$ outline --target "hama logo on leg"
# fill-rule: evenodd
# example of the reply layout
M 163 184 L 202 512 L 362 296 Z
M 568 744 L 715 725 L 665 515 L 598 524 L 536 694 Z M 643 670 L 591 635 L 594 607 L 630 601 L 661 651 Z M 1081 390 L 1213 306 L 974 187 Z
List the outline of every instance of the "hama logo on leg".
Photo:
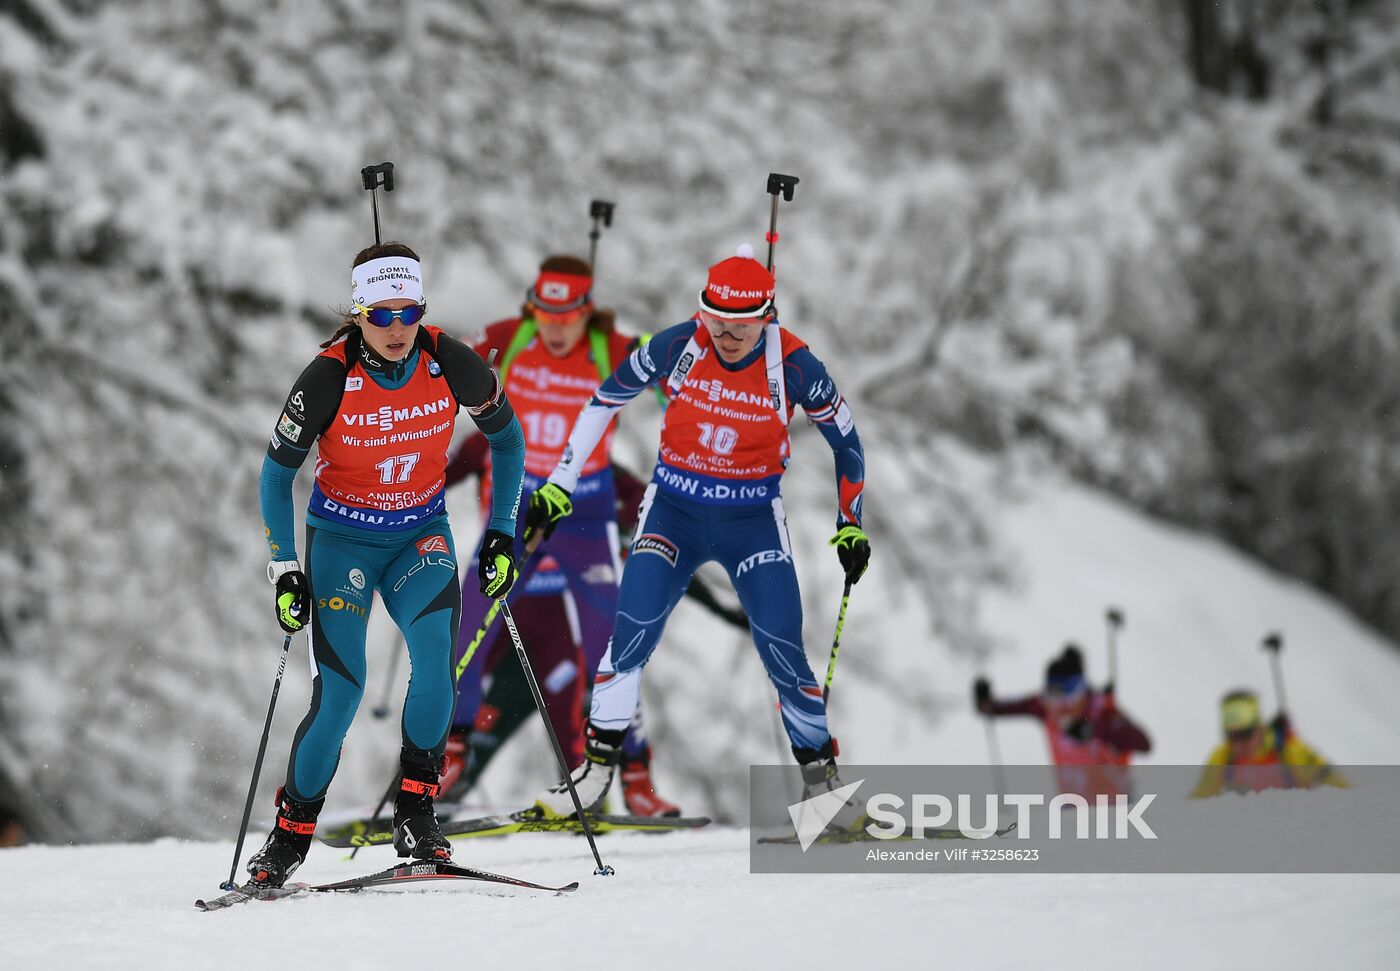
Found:
M 643 534 L 637 538 L 633 545 L 633 554 L 649 553 L 658 555 L 664 558 L 671 566 L 675 567 L 678 556 L 678 549 L 674 544 L 663 536 L 656 534 Z
M 817 795 L 787 807 L 802 849 L 804 853 L 820 837 L 827 827 L 865 781 L 861 779 L 833 790 L 822 792 Z
M 444 536 L 440 535 L 428 536 L 418 541 L 416 545 L 420 555 L 426 555 L 433 552 L 444 553 L 448 553 L 449 549 Z

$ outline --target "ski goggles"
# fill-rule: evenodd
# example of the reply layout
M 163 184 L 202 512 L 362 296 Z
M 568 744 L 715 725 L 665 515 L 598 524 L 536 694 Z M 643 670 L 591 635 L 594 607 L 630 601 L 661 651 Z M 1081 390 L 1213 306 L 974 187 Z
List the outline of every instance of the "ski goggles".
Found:
M 1086 693 L 1088 689 L 1087 680 L 1081 675 L 1069 675 L 1047 679 L 1045 698 L 1048 703 L 1066 705 L 1076 701 Z
M 545 309 L 536 304 L 532 306 L 531 316 L 537 324 L 548 326 L 570 326 L 586 321 L 592 313 L 592 308 L 585 306 L 581 306 L 565 311 L 557 311 Z
M 412 326 L 422 320 L 426 313 L 427 306 L 426 302 L 416 304 L 397 310 L 367 307 L 357 303 L 355 307 L 370 323 L 377 327 L 386 328 L 398 321 L 405 327 Z
M 768 321 L 766 317 L 761 315 L 750 315 L 743 317 L 724 317 L 707 310 L 702 310 L 699 315 L 702 321 L 712 336 L 717 337 L 722 336 L 727 333 L 732 337 L 739 339 L 743 338 L 745 328 L 765 325 Z

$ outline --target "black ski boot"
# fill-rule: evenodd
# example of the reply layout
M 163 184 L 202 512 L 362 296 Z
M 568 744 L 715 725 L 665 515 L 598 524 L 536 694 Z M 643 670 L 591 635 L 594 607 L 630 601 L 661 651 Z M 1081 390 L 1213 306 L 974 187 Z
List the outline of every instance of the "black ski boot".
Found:
M 841 783 L 837 774 L 836 755 L 836 744 L 834 738 L 829 738 L 821 749 L 793 747 L 793 753 L 799 765 L 804 785 L 804 799 L 817 795 L 821 792 L 840 787 Z
M 247 869 L 255 882 L 270 887 L 280 888 L 305 859 L 315 831 L 317 819 L 325 798 L 309 803 L 297 801 L 286 795 L 284 789 L 278 789 L 278 811 L 274 827 L 263 847 L 249 859 Z
M 404 748 L 401 753 L 402 781 L 395 803 L 393 844 L 399 856 L 428 861 L 450 862 L 452 850 L 450 843 L 442 833 L 434 808 L 434 798 L 439 792 L 439 774 L 442 762 L 441 757 L 425 751 Z
M 798 762 L 803 781 L 803 801 L 809 800 L 824 793 L 842 788 L 844 784 L 839 775 L 836 761 L 837 747 L 835 738 L 829 738 L 821 749 L 802 748 L 794 747 L 793 752 Z M 847 800 L 828 825 L 834 830 L 857 831 L 870 821 L 856 800 Z
M 611 785 L 616 768 L 621 756 L 621 746 L 626 731 L 601 729 L 590 723 L 587 729 L 584 761 L 571 774 L 574 789 L 585 812 L 594 813 L 601 811 L 604 799 Z M 578 816 L 568 785 L 562 781 L 538 796 L 530 812 L 547 819 L 564 819 Z

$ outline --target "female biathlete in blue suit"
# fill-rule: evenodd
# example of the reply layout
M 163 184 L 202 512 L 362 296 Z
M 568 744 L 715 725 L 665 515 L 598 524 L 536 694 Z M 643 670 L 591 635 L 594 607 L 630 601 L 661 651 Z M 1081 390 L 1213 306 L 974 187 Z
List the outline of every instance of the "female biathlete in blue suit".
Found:
M 260 477 L 261 508 L 272 558 L 267 575 L 276 585 L 277 616 L 285 632 L 296 633 L 309 621 L 315 671 L 310 709 L 295 735 L 274 829 L 247 867 L 255 880 L 279 887 L 303 861 L 365 684 L 367 618 L 375 589 L 404 635 L 413 667 L 402 720 L 402 781 L 394 809 L 395 844 L 400 856 L 448 860 L 452 851 L 433 812 L 443 752 L 455 699 L 452 664 L 461 604 L 455 545 L 445 510 L 444 472 L 458 408 L 465 408 L 490 442 L 495 480 L 493 508 L 477 566 L 482 593 L 503 599 L 516 578 L 513 545 L 524 459 L 524 435 L 494 373 L 472 349 L 421 321 L 426 311 L 420 262 L 411 248 L 387 242 L 362 250 L 353 261 L 351 294 L 355 312 L 299 377 L 276 426 Z M 305 572 L 298 563 L 294 542 L 292 482 L 314 443 L 319 449 L 307 522 Z
M 871 548 L 860 524 L 864 455 L 848 408 L 823 366 L 803 342 L 779 326 L 772 311 L 774 279 L 766 267 L 744 251 L 711 267 L 697 317 L 664 331 L 636 350 L 601 386 L 578 417 L 561 463 L 532 497 L 526 523 L 526 540 L 537 529 L 548 530 L 569 511 L 578 470 L 614 414 L 649 385 L 660 382 L 670 401 L 664 415 L 658 462 L 641 508 L 640 520 L 623 575 L 613 636 L 595 679 L 584 762 L 571 776 L 585 809 L 598 806 L 610 786 L 624 732 L 638 699 L 641 671 L 657 643 L 669 615 L 699 565 L 713 559 L 727 570 L 749 619 L 755 644 L 777 693 L 790 743 L 810 787 L 827 782 L 835 775 L 835 745 L 828 730 L 824 701 L 803 650 L 801 603 L 778 482 L 789 460 L 788 423 L 796 405 L 802 405 L 835 453 L 839 506 L 835 544 L 848 580 L 857 581 L 867 566 Z M 553 818 L 574 814 L 571 796 L 561 783 L 536 799 L 540 811 Z

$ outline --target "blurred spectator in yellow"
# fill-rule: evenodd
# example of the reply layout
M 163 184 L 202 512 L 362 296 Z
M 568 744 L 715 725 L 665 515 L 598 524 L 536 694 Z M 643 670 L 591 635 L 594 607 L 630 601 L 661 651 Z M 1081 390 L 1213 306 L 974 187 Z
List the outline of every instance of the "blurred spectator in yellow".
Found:
M 1192 794 L 1193 799 L 1211 797 L 1225 791 L 1248 792 L 1274 788 L 1312 788 L 1322 784 L 1348 789 L 1349 784 L 1322 756 L 1311 748 L 1294 733 L 1286 715 L 1280 712 L 1268 725 L 1263 723 L 1258 697 L 1254 692 L 1241 689 L 1227 693 L 1221 701 L 1221 721 L 1225 739 L 1211 754 Z

